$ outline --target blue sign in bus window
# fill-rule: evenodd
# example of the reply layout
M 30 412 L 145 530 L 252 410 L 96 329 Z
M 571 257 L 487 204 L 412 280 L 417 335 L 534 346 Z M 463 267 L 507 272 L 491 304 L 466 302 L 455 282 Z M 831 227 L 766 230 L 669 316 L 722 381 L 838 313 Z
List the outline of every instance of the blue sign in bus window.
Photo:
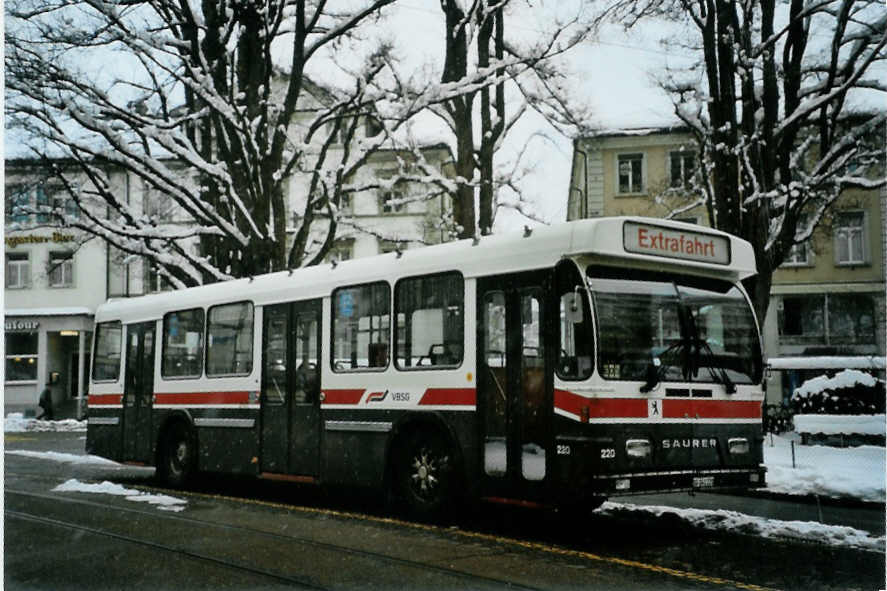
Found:
M 338 304 L 339 312 L 339 316 L 344 317 L 352 317 L 354 312 L 354 297 L 352 292 L 348 291 L 342 291 L 339 295 L 339 300 Z

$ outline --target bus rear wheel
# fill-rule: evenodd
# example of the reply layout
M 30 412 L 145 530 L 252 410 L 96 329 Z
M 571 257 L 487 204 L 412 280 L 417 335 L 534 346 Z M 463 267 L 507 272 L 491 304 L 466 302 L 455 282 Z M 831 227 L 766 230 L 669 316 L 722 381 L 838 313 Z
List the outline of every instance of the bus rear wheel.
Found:
M 455 464 L 452 450 L 443 437 L 436 433 L 417 433 L 409 437 L 399 456 L 397 468 L 395 472 L 395 488 L 397 495 L 405 504 L 405 509 L 411 516 L 423 519 L 432 519 L 440 517 L 446 509 L 450 507 L 455 489 Z
M 158 468 L 162 479 L 169 485 L 175 488 L 184 487 L 193 477 L 196 470 L 196 442 L 192 430 L 184 424 L 179 423 L 171 427 L 166 433 L 163 439 L 161 456 Z

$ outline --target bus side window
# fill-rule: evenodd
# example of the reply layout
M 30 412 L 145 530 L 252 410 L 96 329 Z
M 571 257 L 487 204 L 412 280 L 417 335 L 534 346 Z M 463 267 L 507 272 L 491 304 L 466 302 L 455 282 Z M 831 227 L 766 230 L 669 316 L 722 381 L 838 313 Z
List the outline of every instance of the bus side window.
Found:
M 332 296 L 333 309 L 332 328 L 333 337 L 332 356 L 332 369 L 338 372 L 362 369 L 383 369 L 388 366 L 390 335 L 390 289 L 386 281 L 370 284 L 336 289 Z
M 464 280 L 459 272 L 408 278 L 400 280 L 395 287 L 396 330 L 395 335 L 396 364 L 399 369 L 442 367 L 458 367 L 463 361 L 464 317 Z
M 164 378 L 196 378 L 202 376 L 203 364 L 204 309 L 200 308 L 167 313 L 163 321 L 163 333 L 161 373 Z
M 253 359 L 253 306 L 251 301 L 210 307 L 208 315 L 208 344 L 206 373 L 208 377 L 246 375 L 251 374 Z

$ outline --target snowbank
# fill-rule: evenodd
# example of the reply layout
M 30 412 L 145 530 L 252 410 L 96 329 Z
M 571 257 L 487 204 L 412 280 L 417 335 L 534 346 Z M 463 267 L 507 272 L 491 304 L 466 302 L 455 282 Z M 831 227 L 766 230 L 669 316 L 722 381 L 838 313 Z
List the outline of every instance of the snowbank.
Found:
M 87 429 L 86 421 L 80 421 L 73 419 L 68 419 L 52 421 L 33 419 L 35 418 L 24 418 L 23 413 L 11 413 L 5 417 L 4 424 L 4 432 L 85 432 Z
M 124 496 L 127 500 L 137 502 L 144 502 L 152 505 L 156 505 L 158 509 L 168 511 L 179 512 L 184 510 L 187 504 L 187 500 L 160 494 L 152 494 L 134 489 L 128 489 L 118 484 L 106 481 L 99 483 L 85 483 L 75 479 L 71 479 L 51 490 L 55 492 L 79 492 L 95 494 L 105 494 L 117 496 Z
M 867 415 L 836 415 L 814 414 L 796 414 L 793 419 L 796 433 L 835 435 L 843 434 L 848 435 L 856 434 L 863 435 L 885 435 L 887 417 L 883 414 Z
M 659 517 L 663 515 L 672 514 L 698 527 L 713 530 L 722 530 L 737 531 L 766 538 L 786 538 L 826 544 L 833 546 L 846 546 L 885 553 L 885 537 L 876 537 L 867 532 L 844 526 L 827 525 L 815 522 L 799 521 L 787 521 L 753 516 L 733 511 L 721 510 L 682 509 L 673 507 L 652 505 L 647 506 L 609 502 L 605 502 L 598 511 L 604 514 L 615 514 L 637 512 L 649 513 Z
M 838 373 L 833 377 L 821 376 L 807 380 L 800 387 L 795 390 L 794 395 L 801 397 L 819 393 L 829 390 L 833 390 L 843 388 L 851 388 L 858 384 L 870 387 L 875 386 L 877 380 L 871 375 L 861 371 L 853 369 L 847 369 Z
M 825 446 L 805 446 L 795 445 L 795 468 L 792 467 L 792 441 L 789 437 L 775 436 L 766 437 L 764 444 L 764 459 L 767 470 L 766 478 L 768 491 L 791 495 L 817 495 L 836 498 L 851 498 L 872 502 L 885 503 L 885 447 L 863 446 L 848 448 L 837 448 Z

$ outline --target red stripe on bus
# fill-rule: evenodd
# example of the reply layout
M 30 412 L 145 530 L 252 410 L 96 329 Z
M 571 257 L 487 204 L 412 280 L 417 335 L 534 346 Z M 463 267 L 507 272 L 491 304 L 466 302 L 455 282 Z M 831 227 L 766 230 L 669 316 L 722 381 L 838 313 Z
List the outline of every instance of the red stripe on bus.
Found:
M 586 398 L 568 391 L 555 389 L 555 407 L 564 411 L 584 418 L 583 410 L 587 409 L 587 418 L 646 418 L 648 414 L 647 399 L 615 398 Z
M 663 418 L 698 418 L 705 418 L 718 419 L 749 418 L 758 419 L 762 417 L 761 401 L 705 400 L 671 400 L 665 399 L 663 403 Z
M 123 394 L 92 394 L 88 396 L 88 405 L 118 405 L 122 403 Z
M 442 405 L 465 406 L 476 406 L 476 390 L 472 388 L 427 388 L 419 402 L 419 405 Z
M 189 405 L 212 404 L 248 404 L 250 401 L 249 391 L 231 391 L 229 392 L 203 392 L 181 393 L 155 393 L 155 404 L 174 404 Z
M 354 404 L 358 404 L 366 389 L 330 389 L 328 390 L 323 390 L 324 400 L 323 398 L 323 403 L 328 405 L 331 404 L 343 405 Z

